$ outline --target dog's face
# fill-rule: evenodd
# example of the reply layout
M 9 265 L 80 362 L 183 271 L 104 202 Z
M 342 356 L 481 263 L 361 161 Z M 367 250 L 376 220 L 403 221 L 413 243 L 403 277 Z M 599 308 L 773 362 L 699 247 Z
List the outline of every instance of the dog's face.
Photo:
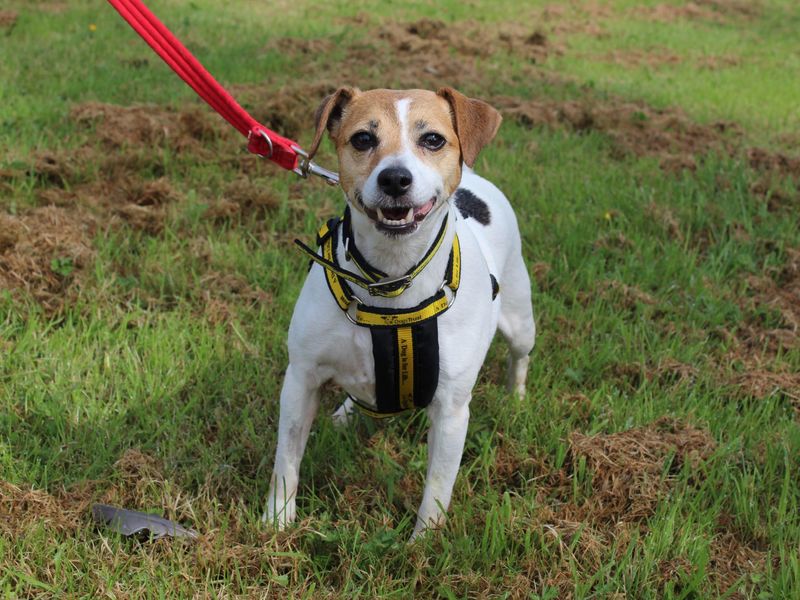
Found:
M 402 235 L 414 233 L 422 222 L 442 208 L 459 185 L 462 161 L 471 167 L 481 148 L 493 138 L 500 124 L 500 115 L 486 103 L 467 98 L 449 87 L 436 93 L 420 90 L 397 91 L 389 90 L 360 91 L 352 88 L 341 88 L 323 101 L 317 112 L 317 130 L 311 153 L 315 152 L 326 128 L 335 144 L 339 160 L 340 183 L 352 208 L 365 214 L 378 230 L 388 235 Z

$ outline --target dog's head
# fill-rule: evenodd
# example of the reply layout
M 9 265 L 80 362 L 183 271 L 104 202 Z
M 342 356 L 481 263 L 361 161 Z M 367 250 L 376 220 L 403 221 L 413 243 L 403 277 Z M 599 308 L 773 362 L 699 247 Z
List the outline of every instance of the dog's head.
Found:
M 379 230 L 390 235 L 414 233 L 423 221 L 440 209 L 455 191 L 461 179 L 462 162 L 471 168 L 481 149 L 495 136 L 501 121 L 499 113 L 485 102 L 469 98 L 450 88 L 442 88 L 436 93 L 420 90 L 372 90 L 363 92 L 354 88 L 341 88 L 323 100 L 316 113 L 316 132 L 310 153 L 315 154 L 326 129 L 335 143 L 339 161 L 340 183 L 352 208 L 365 214 Z

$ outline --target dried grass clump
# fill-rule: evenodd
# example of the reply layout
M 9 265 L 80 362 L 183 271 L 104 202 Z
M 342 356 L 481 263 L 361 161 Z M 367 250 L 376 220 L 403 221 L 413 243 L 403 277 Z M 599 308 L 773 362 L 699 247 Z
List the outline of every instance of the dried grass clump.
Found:
M 649 425 L 614 434 L 598 434 L 590 437 L 575 431 L 569 437 L 573 466 L 583 459 L 592 477 L 592 495 L 585 500 L 589 519 L 593 522 L 633 522 L 645 519 L 652 515 L 657 502 L 670 490 L 679 472 L 687 464 L 695 470 L 713 454 L 716 444 L 708 432 L 677 420 L 665 417 Z
M 68 299 L 74 299 L 81 285 L 86 269 L 96 255 L 91 243 L 97 224 L 93 215 L 83 209 L 45 206 L 17 216 L 0 214 L 0 288 L 15 292 L 24 291 L 51 311 L 58 311 Z

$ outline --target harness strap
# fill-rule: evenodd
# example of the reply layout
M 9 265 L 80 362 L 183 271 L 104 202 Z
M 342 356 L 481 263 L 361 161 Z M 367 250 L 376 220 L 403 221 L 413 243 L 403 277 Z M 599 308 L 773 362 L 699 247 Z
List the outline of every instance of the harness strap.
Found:
M 349 399 L 363 412 L 373 417 L 382 418 L 402 413 L 409 409 L 426 407 L 432 400 L 438 386 L 440 364 L 437 317 L 452 305 L 460 284 L 461 270 L 461 250 L 458 234 L 454 236 L 442 286 L 434 295 L 413 308 L 399 309 L 368 306 L 355 296 L 347 282 L 352 280 L 342 275 L 342 271 L 355 278 L 364 279 L 339 267 L 337 260 L 338 230 L 342 225 L 342 238 L 346 239 L 346 222 L 335 218 L 322 225 L 317 235 L 317 244 L 321 251 L 321 256 L 297 240 L 298 245 L 316 262 L 323 267 L 327 284 L 337 304 L 352 323 L 369 329 L 372 341 L 372 350 L 375 369 L 375 406 L 367 405 L 350 394 Z M 494 299 L 499 287 L 492 275 L 492 294 Z M 450 287 L 453 296 L 448 300 L 444 287 Z M 427 255 L 434 254 L 430 250 L 419 264 L 428 264 Z M 379 274 L 364 272 L 364 278 Z M 355 304 L 354 317 L 350 312 L 351 304 Z
M 370 295 L 392 298 L 401 295 L 411 284 L 413 280 L 428 265 L 443 243 L 448 224 L 448 217 L 445 218 L 432 244 L 428 249 L 422 259 L 402 276 L 391 278 L 385 273 L 371 266 L 363 257 L 357 249 L 354 243 L 350 226 L 349 207 L 341 221 L 337 219 L 335 223 L 327 222 L 317 234 L 317 244 L 323 246 L 323 252 L 322 256 L 299 240 L 295 238 L 294 243 L 314 261 L 324 267 L 327 273 L 332 273 L 368 291 Z M 342 235 L 348 257 L 356 264 L 361 274 L 344 269 L 335 261 L 335 251 L 328 255 L 324 252 L 324 240 L 329 238 L 329 234 L 342 223 Z
M 317 166 L 297 143 L 272 131 L 256 121 L 219 83 L 160 20 L 149 10 L 141 0 L 107 0 L 129 24 L 166 63 L 182 79 L 210 106 L 242 134 L 248 138 L 248 151 L 269 159 L 285 169 L 291 170 L 304 177 L 311 173 L 323 176 L 330 184 L 338 183 L 338 175 Z
M 336 252 L 338 236 L 336 231 L 341 221 L 334 220 L 322 226 L 317 235 L 322 251 L 321 257 L 311 250 L 311 259 L 323 266 L 327 283 L 332 295 L 341 309 L 358 325 L 368 327 L 392 327 L 407 326 L 432 319 L 448 309 L 454 300 L 460 283 L 461 259 L 460 245 L 456 234 L 453 239 L 453 244 L 442 287 L 432 296 L 414 307 L 406 309 L 398 309 L 369 306 L 364 304 L 354 296 L 350 288 L 342 279 L 351 280 L 342 276 L 336 258 Z M 352 303 L 356 304 L 354 317 L 350 317 L 349 309 Z M 450 288 L 453 297 L 449 300 L 444 290 L 445 286 Z M 302 249 L 309 253 L 308 247 L 296 240 Z M 346 271 L 349 275 L 356 276 L 350 272 Z
M 372 281 L 374 286 L 370 289 L 372 295 L 379 295 L 387 297 L 395 297 L 401 294 L 411 285 L 411 281 L 428 265 L 438 251 L 444 239 L 448 224 L 448 217 L 445 218 L 433 242 L 419 262 L 413 266 L 403 275 L 387 282 L 388 275 L 370 264 L 363 256 L 357 248 L 352 230 L 350 208 L 346 207 L 342 224 L 342 236 L 347 258 L 353 262 L 364 277 Z M 377 292 L 371 291 L 376 285 L 386 288 L 387 284 L 390 288 Z

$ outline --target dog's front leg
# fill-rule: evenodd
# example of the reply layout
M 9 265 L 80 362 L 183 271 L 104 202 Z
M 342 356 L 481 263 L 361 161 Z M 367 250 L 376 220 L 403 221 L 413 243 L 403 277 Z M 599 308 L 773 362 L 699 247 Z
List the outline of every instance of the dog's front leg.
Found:
M 280 413 L 275 463 L 268 498 L 268 506 L 262 520 L 273 522 L 280 530 L 296 519 L 296 496 L 300 464 L 312 423 L 317 411 L 319 402 L 319 386 L 290 364 L 286 372 L 280 399 Z
M 418 513 L 416 525 L 411 538 L 412 540 L 427 528 L 436 528 L 443 524 L 446 511 L 449 505 L 453 488 L 462 456 L 469 418 L 469 394 L 465 399 L 458 401 L 448 400 L 444 402 L 433 402 L 428 411 L 431 425 L 428 435 L 428 465 L 426 481 L 423 497 Z

